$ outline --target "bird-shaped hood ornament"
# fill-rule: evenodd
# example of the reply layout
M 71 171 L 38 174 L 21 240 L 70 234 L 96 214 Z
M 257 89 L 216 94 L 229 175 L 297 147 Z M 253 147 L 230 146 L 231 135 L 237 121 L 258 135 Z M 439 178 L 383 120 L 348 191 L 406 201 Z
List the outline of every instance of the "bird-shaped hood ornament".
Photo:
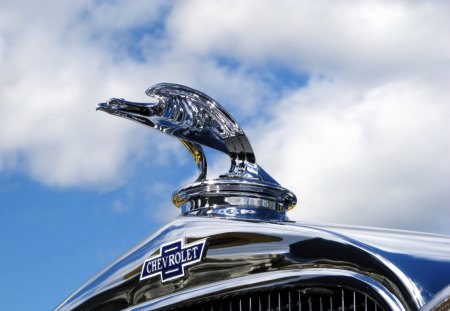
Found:
M 137 103 L 115 98 L 97 105 L 97 109 L 118 116 L 138 122 L 169 135 L 177 137 L 192 155 L 199 171 L 199 176 L 195 182 L 176 191 L 172 196 L 172 200 L 175 205 L 182 208 L 182 214 L 189 215 L 202 215 L 223 217 L 282 221 L 287 220 L 286 211 L 292 209 L 296 203 L 296 198 L 294 194 L 281 186 L 257 164 L 253 150 L 247 137 L 242 129 L 220 104 L 210 97 L 201 92 L 182 85 L 167 83 L 161 83 L 147 89 L 145 94 L 158 100 L 156 103 Z M 201 144 L 229 155 L 231 163 L 230 170 L 216 179 L 207 180 L 207 163 Z

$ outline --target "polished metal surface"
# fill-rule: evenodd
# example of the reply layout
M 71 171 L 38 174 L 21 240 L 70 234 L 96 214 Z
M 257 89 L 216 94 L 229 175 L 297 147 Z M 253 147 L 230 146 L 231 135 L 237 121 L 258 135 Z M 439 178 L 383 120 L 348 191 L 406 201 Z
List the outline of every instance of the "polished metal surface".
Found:
M 157 99 L 158 103 L 136 103 L 114 98 L 105 103 L 98 104 L 96 109 L 118 116 L 138 122 L 164 133 L 177 137 L 190 152 L 199 170 L 199 176 L 195 182 L 180 189 L 173 194 L 172 201 L 177 207 L 181 207 L 183 215 L 193 213 L 197 215 L 221 217 L 281 221 L 287 221 L 285 213 L 296 205 L 296 198 L 294 194 L 280 185 L 256 163 L 256 158 L 250 143 L 242 128 L 238 124 L 225 110 L 219 103 L 203 93 L 185 86 L 175 84 L 163 83 L 147 89 L 146 94 Z M 207 170 L 207 163 L 201 144 L 225 153 L 230 157 L 231 165 L 228 173 L 221 175 L 218 179 L 206 180 Z M 253 209 L 244 208 L 249 206 Z
M 421 234 L 408 232 L 335 226 L 325 226 L 296 223 L 263 223 L 202 217 L 180 217 L 150 236 L 139 245 L 89 281 L 62 303 L 56 310 L 90 310 L 91 308 L 114 303 L 122 309 L 162 300 L 166 297 L 173 297 L 193 291 L 205 291 L 214 284 L 228 284 L 231 289 L 234 283 L 237 289 L 241 281 L 254 277 L 260 280 L 271 280 L 271 273 L 291 273 L 299 275 L 303 273 L 312 273 L 328 275 L 332 272 L 362 276 L 368 281 L 381 285 L 388 294 L 393 296 L 405 310 L 417 310 L 431 300 L 435 295 L 449 284 L 450 276 L 450 237 Z M 144 261 L 155 253 L 163 244 L 179 238 L 185 238 L 188 243 L 208 237 L 209 243 L 204 262 L 188 269 L 189 277 L 172 282 L 162 284 L 158 279 L 139 280 L 139 275 Z

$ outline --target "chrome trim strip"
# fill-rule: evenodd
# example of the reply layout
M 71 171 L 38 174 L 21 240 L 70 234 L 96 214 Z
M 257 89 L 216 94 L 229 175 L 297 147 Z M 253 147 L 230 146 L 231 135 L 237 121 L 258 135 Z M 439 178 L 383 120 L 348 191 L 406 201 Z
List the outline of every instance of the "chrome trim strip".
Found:
M 328 278 L 345 279 L 354 280 L 367 286 L 381 297 L 391 310 L 398 311 L 402 311 L 406 309 L 395 296 L 379 283 L 368 277 L 352 271 L 332 269 L 306 269 L 302 270 L 289 270 L 268 272 L 263 274 L 251 275 L 209 284 L 205 286 L 198 287 L 182 291 L 152 300 L 142 304 L 125 309 L 128 311 L 137 311 L 152 310 L 172 306 L 193 299 L 226 292 L 235 289 L 239 290 L 260 287 L 283 285 L 294 283 L 300 283 L 306 281 L 314 281 L 324 277 Z M 330 282 L 329 286 L 334 284 Z M 335 284 L 340 286 L 340 283 Z

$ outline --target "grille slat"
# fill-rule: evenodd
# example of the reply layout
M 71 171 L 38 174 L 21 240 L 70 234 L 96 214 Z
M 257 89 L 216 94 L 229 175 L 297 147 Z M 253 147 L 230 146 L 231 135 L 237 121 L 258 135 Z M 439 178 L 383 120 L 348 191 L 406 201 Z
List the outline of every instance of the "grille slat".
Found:
M 299 297 L 298 301 L 299 311 L 302 311 L 301 298 L 301 294 L 299 290 L 298 298 Z
M 292 311 L 291 306 L 291 294 L 289 291 L 288 296 L 289 310 L 290 311 Z
M 178 307 L 174 306 L 169 310 L 224 310 L 255 311 L 289 311 L 293 310 L 306 311 L 376 311 L 384 309 L 375 300 L 366 294 L 350 289 L 334 287 L 310 287 L 288 286 L 290 287 L 270 288 L 263 288 L 250 290 L 246 290 L 203 298 L 197 301 L 183 302 L 183 307 Z
M 281 310 L 281 294 L 279 291 L 278 296 L 278 310 Z

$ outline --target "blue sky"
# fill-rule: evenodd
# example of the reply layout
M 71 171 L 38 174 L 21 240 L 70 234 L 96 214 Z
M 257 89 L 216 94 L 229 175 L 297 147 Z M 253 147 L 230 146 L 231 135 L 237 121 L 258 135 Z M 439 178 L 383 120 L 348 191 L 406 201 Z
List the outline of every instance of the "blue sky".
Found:
M 152 101 L 143 94 L 146 88 L 160 82 L 180 83 L 200 90 L 218 100 L 241 124 L 252 142 L 259 163 L 279 182 L 297 194 L 300 205 L 288 216 L 297 220 L 395 228 L 449 234 L 450 208 L 450 100 L 448 94 L 450 75 L 450 5 L 440 1 L 362 1 L 355 3 L 328 0 L 314 1 L 84 1 L 68 2 L 46 0 L 38 2 L 6 0 L 0 4 L 0 259 L 2 282 L 0 296 L 5 310 L 47 310 L 54 307 L 91 276 L 178 213 L 170 202 L 171 192 L 194 179 L 195 168 L 188 154 L 177 141 L 139 125 L 95 111 L 96 104 L 114 96 L 134 101 Z M 228 169 L 227 159 L 213 153 L 209 165 L 214 176 Z

